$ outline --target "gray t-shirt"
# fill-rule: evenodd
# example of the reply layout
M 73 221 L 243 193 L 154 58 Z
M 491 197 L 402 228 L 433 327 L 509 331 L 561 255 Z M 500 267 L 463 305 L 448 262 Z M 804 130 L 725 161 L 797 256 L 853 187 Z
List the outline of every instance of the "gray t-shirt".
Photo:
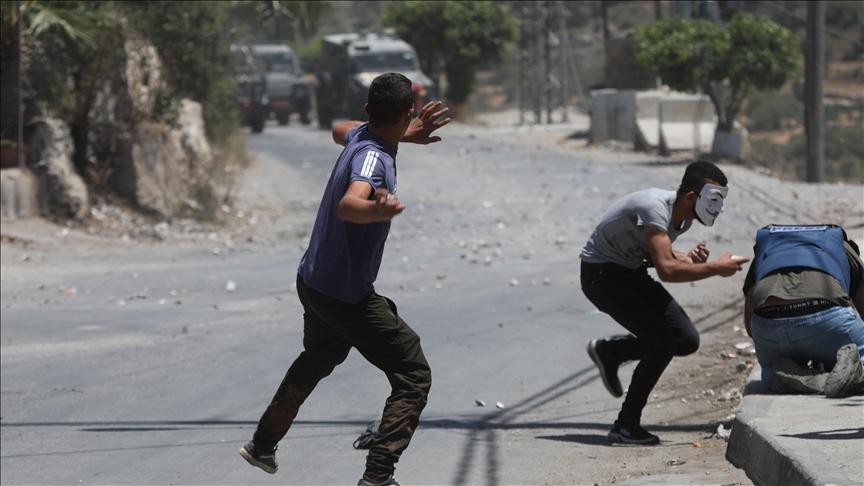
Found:
M 690 228 L 692 221 L 686 219 L 680 228 L 671 228 L 673 206 L 677 192 L 653 188 L 632 193 L 617 200 L 610 206 L 582 250 L 581 257 L 583 261 L 591 263 L 613 263 L 632 269 L 642 266 L 647 255 L 646 239 L 644 229 L 647 224 L 667 233 L 672 241 Z

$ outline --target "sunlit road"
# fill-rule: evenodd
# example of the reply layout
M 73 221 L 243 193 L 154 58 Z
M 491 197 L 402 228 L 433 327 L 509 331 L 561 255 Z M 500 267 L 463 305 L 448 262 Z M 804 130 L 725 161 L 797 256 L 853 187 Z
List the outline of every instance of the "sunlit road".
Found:
M 249 146 L 272 165 L 267 180 L 256 181 L 279 211 L 295 211 L 297 223 L 288 228 L 262 228 L 261 232 L 284 235 L 273 245 L 239 242 L 233 251 L 214 256 L 206 244 L 78 245 L 61 252 L 31 248 L 32 262 L 18 265 L 15 254 L 3 260 L 2 300 L 2 484 L 356 484 L 363 470 L 365 452 L 352 450 L 352 441 L 380 412 L 389 390 L 384 376 L 355 353 L 313 392 L 279 449 L 280 471 L 273 477 L 247 465 L 235 452 L 251 436 L 257 419 L 301 346 L 301 312 L 291 284 L 327 175 L 339 151 L 327 134 L 308 127 L 270 127 L 262 135 L 249 138 Z M 445 141 L 428 147 L 402 146 L 398 155 L 399 195 L 409 208 L 394 223 L 376 289 L 395 300 L 403 317 L 419 333 L 433 372 L 433 389 L 419 428 L 396 473 L 402 484 L 549 484 L 606 482 L 629 473 L 639 483 L 639 472 L 622 470 L 621 457 L 655 454 L 658 462 L 689 440 L 699 425 L 653 425 L 666 442 L 653 452 L 606 447 L 604 437 L 620 403 L 606 393 L 583 347 L 589 338 L 619 332 L 607 316 L 597 313 L 578 288 L 578 251 L 611 198 L 644 186 L 675 187 L 683 167 L 640 164 L 648 158 L 596 150 L 578 152 L 539 142 L 546 134 L 452 126 L 444 129 Z M 673 288 L 684 299 L 709 305 L 735 295 L 738 288 L 719 284 Z M 750 228 L 726 228 L 724 249 L 748 251 Z M 653 481 L 700 482 L 699 477 L 671 474 Z M 702 228 L 682 237 L 683 246 L 708 234 Z M 237 281 L 236 292 L 225 292 L 226 280 Z M 704 481 L 724 482 L 724 475 L 714 475 Z M 75 286 L 74 297 L 57 291 Z M 723 217 L 737 217 L 734 208 Z

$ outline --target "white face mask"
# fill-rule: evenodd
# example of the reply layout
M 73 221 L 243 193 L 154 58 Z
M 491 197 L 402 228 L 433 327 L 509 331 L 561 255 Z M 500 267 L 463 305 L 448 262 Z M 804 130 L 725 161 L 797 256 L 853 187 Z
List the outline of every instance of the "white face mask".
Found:
M 704 225 L 709 227 L 713 225 L 717 217 L 724 210 L 724 200 L 728 193 L 728 187 L 725 187 L 706 183 L 698 196 L 695 206 L 695 211 L 697 219 Z

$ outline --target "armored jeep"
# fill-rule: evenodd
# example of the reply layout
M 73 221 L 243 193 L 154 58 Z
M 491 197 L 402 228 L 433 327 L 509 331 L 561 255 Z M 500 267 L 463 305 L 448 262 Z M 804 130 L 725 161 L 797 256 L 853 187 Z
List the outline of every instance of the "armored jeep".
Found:
M 269 102 L 264 75 L 260 70 L 248 47 L 241 45 L 232 45 L 231 50 L 233 57 L 234 76 L 237 87 L 237 103 L 244 124 L 250 126 L 253 133 L 261 133 L 264 129 L 269 112 Z
M 317 111 L 319 124 L 322 129 L 329 129 L 333 120 L 339 118 L 347 118 L 365 120 L 367 116 L 364 111 L 369 85 L 377 75 L 387 72 L 397 72 L 403 74 L 411 80 L 415 94 L 415 104 L 418 108 L 427 100 L 434 97 L 434 87 L 430 78 L 421 71 L 415 50 L 404 41 L 388 34 L 380 33 L 369 34 L 359 33 L 327 35 L 324 39 L 320 70 L 316 73 L 318 81 L 318 87 L 316 91 Z
M 263 71 L 270 103 L 269 106 L 270 114 L 275 115 L 280 125 L 288 125 L 291 113 L 298 113 L 301 123 L 306 124 L 310 122 L 309 114 L 311 105 L 310 101 L 312 89 L 310 82 L 306 80 L 295 53 L 289 46 L 280 44 L 257 44 L 250 46 L 251 53 L 258 63 Z

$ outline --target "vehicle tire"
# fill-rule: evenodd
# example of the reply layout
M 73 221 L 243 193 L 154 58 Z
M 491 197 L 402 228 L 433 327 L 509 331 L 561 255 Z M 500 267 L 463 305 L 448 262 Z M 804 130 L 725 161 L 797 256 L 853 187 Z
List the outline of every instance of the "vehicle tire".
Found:
M 332 119 L 331 114 L 324 109 L 319 108 L 318 113 L 318 123 L 320 129 L 327 130 L 331 129 Z
M 262 133 L 264 129 L 265 125 L 265 120 L 262 116 L 261 118 L 256 118 L 250 121 L 250 125 L 252 133 Z
M 277 112 L 277 115 L 276 113 L 278 124 L 281 126 L 285 126 L 289 125 L 290 121 L 290 117 L 291 113 L 286 111 L 287 112 Z

